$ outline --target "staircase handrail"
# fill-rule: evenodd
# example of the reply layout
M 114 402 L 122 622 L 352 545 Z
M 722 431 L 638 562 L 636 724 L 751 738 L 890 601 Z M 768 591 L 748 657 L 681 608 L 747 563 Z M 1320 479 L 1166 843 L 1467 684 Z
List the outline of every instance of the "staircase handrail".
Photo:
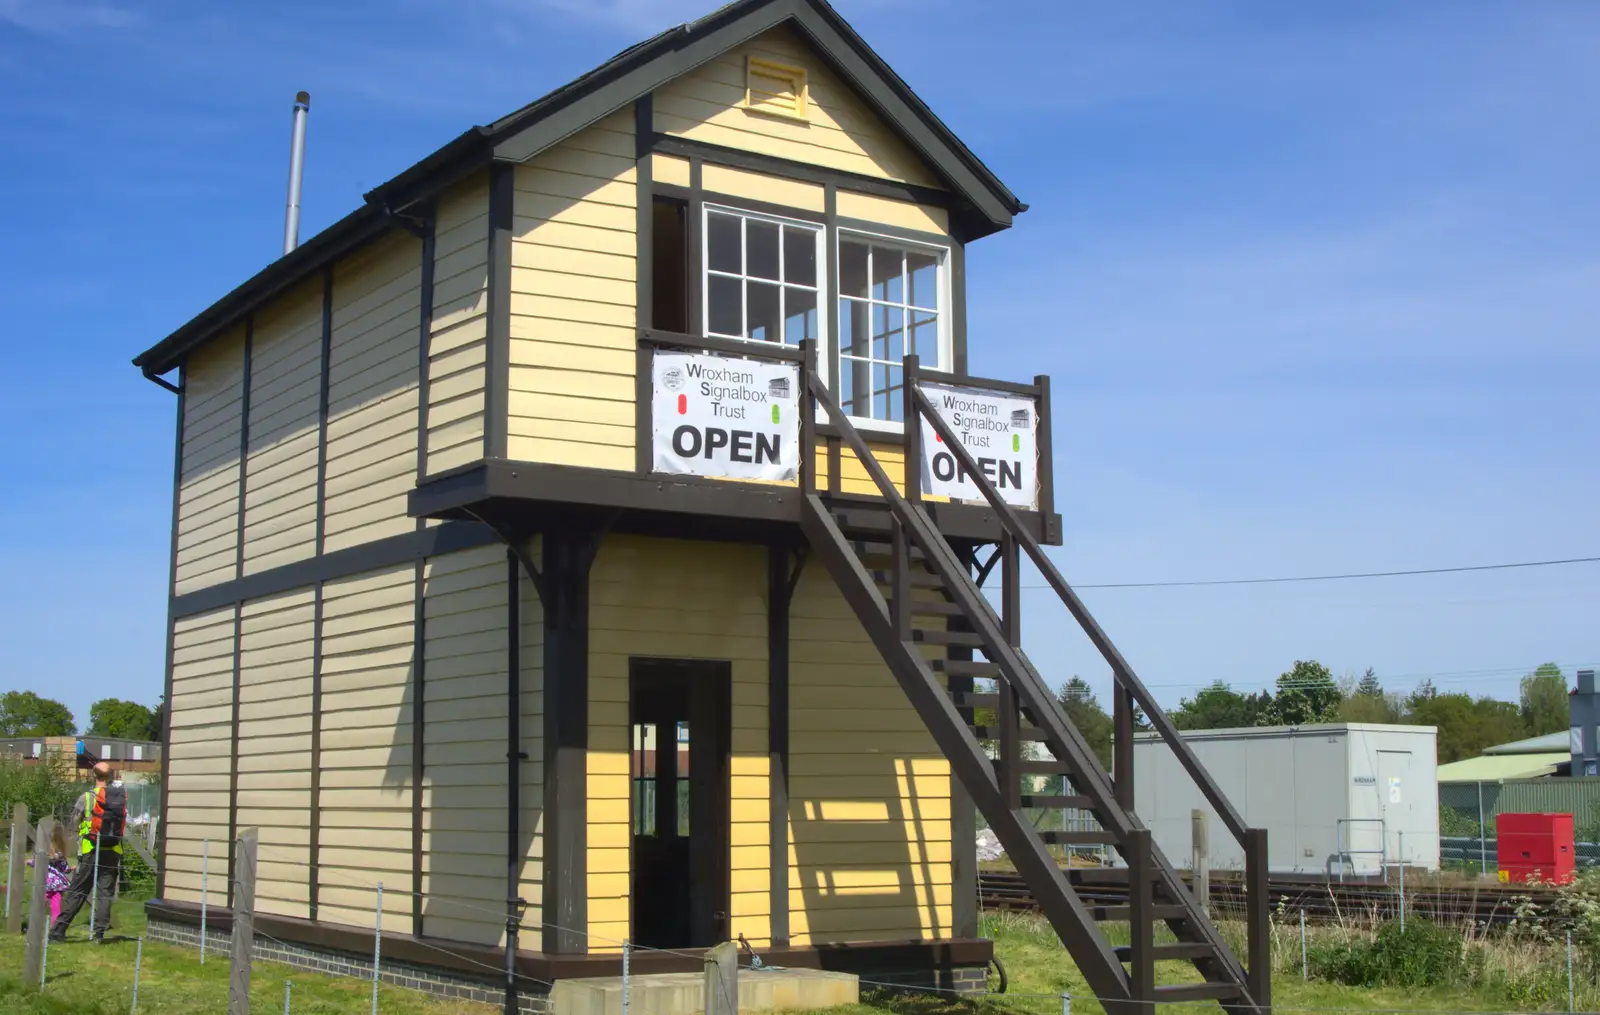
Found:
M 1002 497 L 933 402 L 917 385 L 911 393 L 919 415 L 926 416 L 959 465 L 982 493 L 1009 534 L 1028 555 L 1113 670 L 1114 676 L 1132 695 L 1144 711 L 1152 729 L 1162 737 L 1206 799 L 1241 846 L 1245 845 L 1247 826 L 1152 695 L 1102 629 L 1070 584 L 1065 580 L 1011 506 Z M 921 463 L 908 460 L 907 467 L 920 469 Z M 918 424 L 918 420 L 906 420 L 907 428 Z
M 844 413 L 819 375 L 812 373 L 808 375 L 807 390 L 829 416 L 877 486 L 894 517 L 908 529 L 939 571 L 946 574 L 965 573 L 965 564 L 957 559 L 946 541 L 939 536 L 927 513 L 909 502 L 899 491 L 860 433 Z M 1114 789 L 1078 730 L 1062 717 L 1058 725 L 1053 715 L 1039 715 L 1038 722 L 1052 727 L 1063 749 L 1072 755 L 1071 760 L 1082 774 L 1082 790 L 1091 796 L 1114 800 Z M 1012 669 L 1021 678 L 1034 680 L 1040 702 L 1050 699 L 1051 693 L 1017 647 L 1006 642 L 995 623 L 985 635 L 984 624 L 977 623 L 977 632 L 985 641 L 984 651 L 997 663 L 995 652 L 1008 653 L 1013 663 Z M 1121 810 L 1095 807 L 1097 814 L 1108 830 L 1123 838 L 1135 828 Z M 975 589 L 974 606 L 983 610 L 984 599 Z

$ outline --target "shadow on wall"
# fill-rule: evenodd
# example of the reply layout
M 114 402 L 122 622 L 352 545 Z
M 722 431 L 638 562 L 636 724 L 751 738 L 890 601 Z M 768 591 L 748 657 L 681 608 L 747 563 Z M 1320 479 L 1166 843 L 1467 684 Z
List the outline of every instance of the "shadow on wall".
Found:
M 791 932 L 796 938 L 809 931 L 811 944 L 948 937 L 950 867 L 949 840 L 950 821 L 948 779 L 928 772 L 928 759 L 864 753 L 852 756 L 847 797 L 796 795 L 791 801 L 790 821 L 794 855 L 791 877 Z M 930 784 L 943 784 L 939 797 L 930 794 Z

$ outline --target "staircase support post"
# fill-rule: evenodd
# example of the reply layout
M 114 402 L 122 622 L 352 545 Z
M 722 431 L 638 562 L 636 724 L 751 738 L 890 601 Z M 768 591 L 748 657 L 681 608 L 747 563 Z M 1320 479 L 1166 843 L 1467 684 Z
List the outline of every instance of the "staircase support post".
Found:
M 996 680 L 998 692 L 997 722 L 999 734 L 1003 790 L 1007 806 L 1014 810 L 1021 808 L 1021 754 L 1020 717 L 1016 692 L 1007 680 L 1001 678 Z M 1020 593 L 1019 554 L 1017 542 L 1008 531 L 1001 536 L 1002 601 L 1001 624 L 1003 634 L 1008 644 L 1016 647 L 1020 642 Z
M 1151 832 L 1140 827 L 1129 834 L 1127 859 L 1128 867 L 1130 915 L 1130 959 L 1129 980 L 1131 998 L 1137 1002 L 1154 1001 L 1154 948 L 1153 897 L 1154 877 Z
M 1247 987 L 1259 1015 L 1266 1015 L 1271 1006 L 1271 942 L 1267 830 L 1263 828 L 1248 828 L 1245 837 L 1245 869 L 1247 920 Z
M 1124 810 L 1133 811 L 1134 799 L 1134 779 L 1133 744 L 1134 726 L 1133 715 L 1134 703 L 1131 691 L 1124 686 L 1119 676 L 1115 676 L 1113 688 L 1114 710 L 1113 751 L 1113 788 L 1116 801 Z
M 904 498 L 913 505 L 921 501 L 921 479 L 922 449 L 921 415 L 916 399 L 916 389 L 919 379 L 919 355 L 913 354 L 904 357 L 902 382 L 904 434 Z
M 816 429 L 816 402 L 810 390 L 810 381 L 817 373 L 818 357 L 816 343 L 813 339 L 804 339 L 799 343 L 802 356 L 799 384 L 800 420 L 800 453 L 799 468 L 802 494 L 813 494 L 817 492 Z M 832 475 L 829 482 L 837 482 L 837 475 Z
M 911 567 L 909 539 L 904 527 L 897 519 L 891 521 L 893 564 L 891 575 L 891 609 L 896 636 L 902 641 L 909 642 L 912 638 L 912 624 L 910 573 Z

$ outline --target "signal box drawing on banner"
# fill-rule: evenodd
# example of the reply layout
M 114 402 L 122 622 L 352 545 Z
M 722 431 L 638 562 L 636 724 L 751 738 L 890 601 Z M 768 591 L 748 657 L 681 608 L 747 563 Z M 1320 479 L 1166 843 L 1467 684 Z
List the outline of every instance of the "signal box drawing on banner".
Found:
M 978 934 L 974 840 L 981 811 L 1098 997 L 1129 1015 L 1154 1002 L 1206 999 L 1257 1013 L 1270 1007 L 1264 833 L 1246 827 L 1041 548 L 1058 542 L 1049 378 L 1004 382 L 971 373 L 966 291 L 967 245 L 1008 226 L 1025 207 L 822 0 L 742 0 L 656 37 L 510 115 L 471 130 L 367 195 L 358 209 L 262 270 L 134 361 L 177 393 L 177 422 L 160 890 L 148 907 L 152 935 L 190 941 L 202 905 L 227 918 L 233 841 L 244 826 L 259 828 L 256 926 L 308 955 L 370 953 L 377 882 L 385 884 L 382 955 L 446 981 L 543 997 L 553 979 L 617 973 L 624 939 L 681 952 L 739 939 L 771 965 L 844 969 L 879 979 L 981 990 L 993 947 Z M 1249 954 L 1235 957 L 1132 810 L 1132 730 L 1136 708 L 1166 740 L 1246 855 Z M 1027 557 L 1102 653 L 1115 678 L 1116 767 L 1108 774 L 1087 747 L 1020 646 L 1019 571 Z M 1094 831 L 1040 832 L 1029 813 L 1069 807 L 1094 815 Z M 633 970 L 699 969 L 697 957 L 638 951 Z M 1063 852 L 1107 846 L 1121 866 L 1062 868 Z M 1171 961 L 1196 967 L 1201 980 L 1157 986 L 1156 968 Z M 1100 924 L 1127 920 L 1132 944 L 1113 947 Z

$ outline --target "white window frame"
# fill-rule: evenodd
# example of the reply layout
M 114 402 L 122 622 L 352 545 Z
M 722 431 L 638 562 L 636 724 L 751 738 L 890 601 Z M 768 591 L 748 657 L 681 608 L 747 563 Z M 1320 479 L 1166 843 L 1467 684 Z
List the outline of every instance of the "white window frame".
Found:
M 939 363 L 930 363 L 924 358 L 921 364 L 928 369 L 953 373 L 952 292 L 949 267 L 952 248 L 948 246 L 858 228 L 841 226 L 835 229 L 834 248 L 835 264 L 842 264 L 840 245 L 848 239 L 865 240 L 871 244 L 934 255 L 937 259 L 937 289 L 939 305 L 937 309 Z M 819 372 L 823 381 L 838 400 L 842 396 L 833 376 L 835 365 L 842 363 L 843 349 L 825 348 L 820 356 Z M 858 430 L 895 434 L 904 434 L 903 421 L 891 421 L 846 414 Z M 847 298 L 842 292 L 836 294 L 831 316 L 836 320 Z M 909 280 L 902 279 L 903 292 L 909 294 Z M 835 333 L 842 334 L 842 325 L 835 329 Z M 819 412 L 820 420 L 826 413 Z
M 779 243 L 779 280 L 761 279 L 742 273 L 747 268 L 746 231 L 741 228 L 741 274 L 736 276 L 719 270 L 715 272 L 710 268 L 709 218 L 714 212 L 744 219 L 807 229 L 815 234 L 816 248 L 817 284 L 814 288 L 817 299 L 817 339 L 819 351 L 829 349 L 830 315 L 826 312 L 828 271 L 826 233 L 825 223 L 743 209 L 736 206 L 703 202 L 700 226 L 701 267 L 700 276 L 701 334 L 731 340 L 749 342 L 753 347 L 778 346 L 793 349 L 779 335 L 779 341 L 773 342 L 712 332 L 710 328 L 709 283 L 713 275 L 778 285 L 780 289 L 787 287 L 806 289 L 803 285 L 782 281 L 785 254 L 783 244 Z M 747 288 L 741 283 L 741 319 L 743 326 L 748 324 Z

